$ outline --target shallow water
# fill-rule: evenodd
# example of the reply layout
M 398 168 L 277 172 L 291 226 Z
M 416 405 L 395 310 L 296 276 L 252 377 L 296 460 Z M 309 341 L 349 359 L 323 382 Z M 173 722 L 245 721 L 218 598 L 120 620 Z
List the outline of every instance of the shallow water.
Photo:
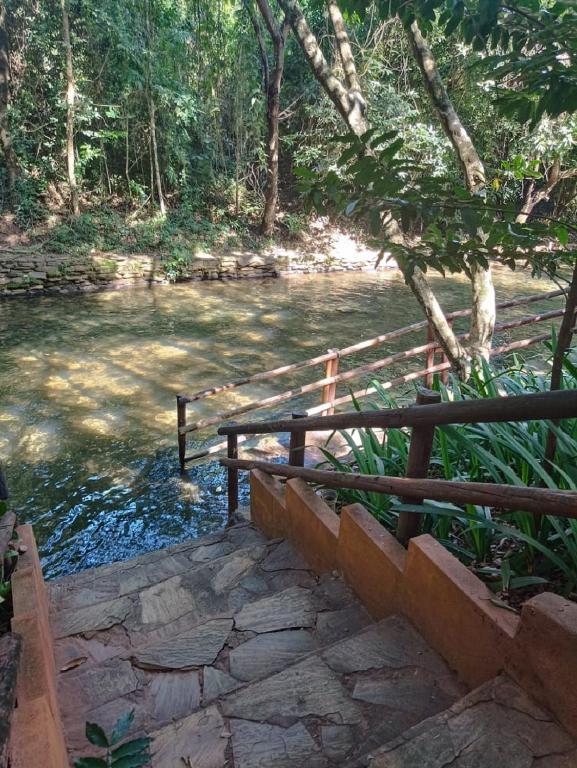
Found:
M 74 297 L 50 297 L 0 303 L 0 458 L 5 461 L 12 502 L 22 521 L 33 523 L 46 575 L 50 577 L 120 559 L 220 528 L 225 519 L 225 475 L 215 462 L 193 467 L 181 476 L 177 465 L 174 394 L 199 389 L 368 338 L 422 319 L 418 305 L 396 272 L 377 274 L 343 274 L 307 276 L 286 280 L 194 283 Z M 282 378 L 201 402 L 196 412 L 204 417 L 257 397 L 273 394 L 309 379 L 314 368 L 289 380 Z M 501 270 L 495 277 L 499 300 L 551 289 L 550 283 Z M 438 279 L 434 283 L 448 310 L 467 306 L 468 286 L 461 278 Z M 348 368 L 423 341 L 423 334 L 415 334 L 345 362 Z M 278 406 L 278 414 L 289 414 L 295 403 Z M 302 403 L 319 402 L 319 392 Z M 403 370 L 398 367 L 389 373 L 396 376 Z M 246 481 L 240 491 L 246 496 Z

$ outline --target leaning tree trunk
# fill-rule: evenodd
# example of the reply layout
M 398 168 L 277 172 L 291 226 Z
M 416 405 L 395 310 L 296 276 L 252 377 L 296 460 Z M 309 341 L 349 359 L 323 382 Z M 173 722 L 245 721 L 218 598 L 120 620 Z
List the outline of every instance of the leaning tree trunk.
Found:
M 66 144 L 67 170 L 70 193 L 70 202 L 73 216 L 79 215 L 79 199 L 75 173 L 74 117 L 76 95 L 70 34 L 67 0 L 61 0 L 62 28 L 66 67 L 66 102 L 67 106 L 66 125 Z
M 577 258 L 574 265 L 571 281 L 567 294 L 565 308 L 557 339 L 557 345 L 553 357 L 550 387 L 552 391 L 561 389 L 563 368 L 565 357 L 570 347 L 574 331 L 577 307 Z M 549 463 L 553 461 L 557 444 L 557 438 L 554 430 L 549 430 L 546 447 L 545 458 Z
M 297 0 L 278 0 L 279 4 L 283 10 L 297 40 L 314 75 L 333 103 L 350 131 L 360 137 L 367 129 L 365 114 L 365 102 L 361 93 L 353 88 L 346 87 L 333 72 L 325 57 L 315 36 L 308 24 Z M 343 44 L 348 44 L 348 36 L 341 16 L 340 32 L 335 28 L 337 36 L 337 43 L 342 56 Z M 354 60 L 351 54 L 347 60 L 354 68 Z
M 6 26 L 6 9 L 4 3 L 0 3 L 0 143 L 2 147 L 7 176 L 7 184 L 9 195 L 11 196 L 17 179 L 18 167 L 17 159 L 8 122 L 9 90 L 10 80 L 9 44 Z
M 423 310 L 429 324 L 434 330 L 438 340 L 442 347 L 448 360 L 460 379 L 465 380 L 469 377 L 471 368 L 471 359 L 469 351 L 460 342 L 446 318 L 444 313 L 429 283 L 421 269 L 416 267 L 411 274 L 405 274 L 405 279 Z
M 328 10 L 335 35 L 336 45 L 343 70 L 350 106 L 350 111 L 348 115 L 348 121 L 356 134 L 361 134 L 366 130 L 367 126 L 365 115 L 366 105 L 357 71 L 353 53 L 348 34 L 341 11 L 336 0 L 328 0 Z
M 486 179 L 483 163 L 471 139 L 454 108 L 436 65 L 432 52 L 415 21 L 406 29 L 414 57 L 420 68 L 427 91 L 443 128 L 453 147 L 462 169 L 466 185 L 470 192 L 475 193 L 485 185 Z M 459 357 L 455 360 L 455 341 L 450 344 L 446 328 L 433 318 L 431 322 L 440 343 L 460 378 L 465 378 L 469 375 L 471 361 L 480 357 L 488 359 L 490 352 L 496 317 L 496 303 L 490 265 L 486 268 L 474 263 L 468 268 L 472 285 L 472 312 L 468 350 L 459 345 L 469 359 L 466 363 Z M 426 278 L 420 271 L 420 280 L 408 282 L 419 302 L 429 301 L 433 291 L 422 291 Z M 434 315 L 429 307 L 429 314 Z M 451 337 L 455 338 L 451 329 Z

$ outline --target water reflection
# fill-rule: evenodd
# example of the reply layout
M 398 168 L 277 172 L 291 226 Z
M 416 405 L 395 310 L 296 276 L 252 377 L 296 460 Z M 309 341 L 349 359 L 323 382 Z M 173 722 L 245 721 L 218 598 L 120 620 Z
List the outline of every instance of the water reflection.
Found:
M 420 309 L 397 274 L 310 276 L 289 280 L 187 284 L 79 297 L 58 297 L 0 303 L 0 454 L 7 463 L 9 485 L 22 521 L 34 523 L 47 576 L 53 576 L 125 557 L 221 527 L 225 515 L 224 474 L 215 464 L 194 467 L 182 478 L 176 468 L 174 395 L 179 391 L 191 391 L 370 337 L 420 319 Z M 289 383 L 287 379 L 276 379 L 199 403 L 195 413 L 201 418 L 282 391 Z M 545 281 L 531 281 L 501 270 L 495 277 L 500 299 L 551 288 Z M 466 305 L 468 287 L 462 278 L 438 279 L 434 281 L 448 310 Z M 399 350 L 412 336 L 343 363 L 343 369 Z M 311 370 L 292 377 L 290 386 L 306 383 Z M 305 399 L 306 404 L 318 401 L 318 392 Z M 283 405 L 279 411 L 288 414 L 294 405 Z M 390 376 L 403 372 L 396 366 Z

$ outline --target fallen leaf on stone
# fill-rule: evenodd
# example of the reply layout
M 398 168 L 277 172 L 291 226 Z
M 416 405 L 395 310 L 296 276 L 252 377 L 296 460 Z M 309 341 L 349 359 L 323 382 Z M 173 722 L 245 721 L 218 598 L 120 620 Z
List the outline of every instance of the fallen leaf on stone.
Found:
M 87 656 L 82 656 L 77 658 L 73 659 L 65 664 L 60 670 L 60 672 L 65 672 L 76 668 L 81 665 L 87 661 Z
M 489 601 L 498 607 L 503 608 L 507 610 L 516 614 L 520 614 L 516 609 L 509 605 L 505 602 L 496 598 L 490 598 Z

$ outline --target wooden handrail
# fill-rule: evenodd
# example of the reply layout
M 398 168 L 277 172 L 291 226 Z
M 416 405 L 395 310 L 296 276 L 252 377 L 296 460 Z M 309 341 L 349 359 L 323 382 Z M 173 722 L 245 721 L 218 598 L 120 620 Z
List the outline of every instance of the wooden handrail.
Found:
M 268 434 L 276 432 L 311 431 L 329 431 L 359 428 L 393 428 L 431 425 L 549 420 L 577 417 L 577 389 L 553 392 L 542 392 L 521 396 L 459 401 L 448 403 L 363 412 L 348 412 L 329 416 L 309 417 L 299 420 L 297 428 L 293 420 L 283 419 L 224 426 L 217 430 L 220 435 L 238 434 L 247 435 Z
M 380 383 L 381 388 L 385 390 L 424 379 L 427 374 L 444 373 L 451 369 L 451 364 L 447 361 L 425 369 L 412 372 L 385 382 Z M 328 408 L 343 405 L 349 403 L 353 400 L 359 400 L 371 394 L 376 393 L 376 389 L 370 386 L 347 395 L 342 396 L 330 402 L 324 402 L 319 405 L 306 409 L 307 417 L 326 412 Z M 503 354 L 520 349 L 524 349 L 528 347 L 551 339 L 552 334 L 548 333 L 515 342 L 491 349 L 491 356 Z M 226 445 L 226 441 L 184 457 L 186 462 L 192 461 L 221 452 Z M 240 440 L 246 440 L 247 436 L 242 436 Z
M 202 390 L 192 395 L 180 394 L 176 396 L 177 412 L 178 453 L 181 468 L 191 461 L 221 450 L 222 446 L 212 446 L 186 456 L 186 434 L 209 427 L 222 424 L 228 420 L 255 410 L 279 405 L 314 391 L 322 390 L 321 405 L 307 408 L 306 415 L 311 416 L 317 413 L 333 414 L 335 407 L 374 393 L 373 386 L 344 396 L 336 397 L 336 385 L 379 371 L 392 364 L 426 354 L 426 368 L 418 372 L 412 372 L 380 384 L 385 389 L 422 379 L 431 386 L 433 374 L 440 373 L 443 382 L 447 383 L 451 367 L 444 353 L 440 364 L 435 364 L 435 357 L 440 346 L 434 338 L 427 321 L 424 320 L 338 350 L 333 348 L 318 356 L 232 381 L 222 385 Z M 324 377 L 314 381 L 259 400 L 254 400 L 237 407 L 194 422 L 187 422 L 187 404 L 248 384 L 269 380 L 274 377 L 297 372 L 309 367 L 325 363 Z M 428 328 L 427 343 L 345 371 L 339 371 L 339 361 L 346 356 L 374 347 L 408 333 Z M 564 313 L 561 308 L 505 322 L 496 326 L 495 333 L 560 317 Z M 565 293 L 562 289 L 497 303 L 499 309 L 525 305 L 558 297 Z M 552 334 L 541 334 L 490 350 L 491 356 L 525 348 L 550 339 Z M 464 309 L 446 314 L 451 325 L 454 319 L 471 315 L 471 309 Z M 468 333 L 457 336 L 463 340 L 468 339 Z
M 224 384 L 204 389 L 190 395 L 180 394 L 176 397 L 184 404 L 191 403 L 244 385 L 266 380 L 324 363 L 337 357 L 341 358 L 382 344 L 399 337 L 428 327 L 428 320 L 423 320 L 367 340 L 330 352 L 291 364 L 237 379 Z M 539 301 L 558 297 L 564 295 L 564 290 L 557 290 L 501 302 L 496 305 L 496 309 L 505 309 L 529 304 Z M 470 316 L 472 310 L 468 308 L 447 313 L 447 320 Z
M 221 464 L 228 468 L 233 467 L 238 470 L 260 470 L 268 474 L 290 478 L 299 478 L 319 485 L 381 493 L 403 497 L 414 497 L 452 503 L 459 505 L 474 504 L 493 507 L 498 510 L 520 510 L 536 514 L 577 518 L 577 492 L 566 491 L 488 483 L 447 481 L 443 480 L 366 475 L 312 469 L 259 461 L 221 459 Z M 422 411 L 440 406 L 421 406 L 414 411 Z
M 438 341 L 432 341 L 386 357 L 333 376 L 325 377 L 293 389 L 257 401 L 253 401 L 223 413 L 190 424 L 186 424 L 179 428 L 179 435 L 184 435 L 188 433 L 220 423 L 229 418 L 235 417 L 254 410 L 282 403 L 304 394 L 323 389 L 328 386 L 353 380 L 369 373 L 375 372 L 395 363 L 407 360 L 439 348 Z M 495 333 L 549 320 L 563 315 L 563 309 L 558 309 L 506 322 L 495 327 Z M 183 403 L 191 401 L 179 396 L 177 402 L 179 407 L 183 407 Z M 506 348 L 497 348 L 491 351 L 492 356 L 507 350 Z M 457 337 L 461 342 L 469 338 L 469 334 L 462 334 Z M 545 335 L 535 340 L 543 340 L 551 336 Z

